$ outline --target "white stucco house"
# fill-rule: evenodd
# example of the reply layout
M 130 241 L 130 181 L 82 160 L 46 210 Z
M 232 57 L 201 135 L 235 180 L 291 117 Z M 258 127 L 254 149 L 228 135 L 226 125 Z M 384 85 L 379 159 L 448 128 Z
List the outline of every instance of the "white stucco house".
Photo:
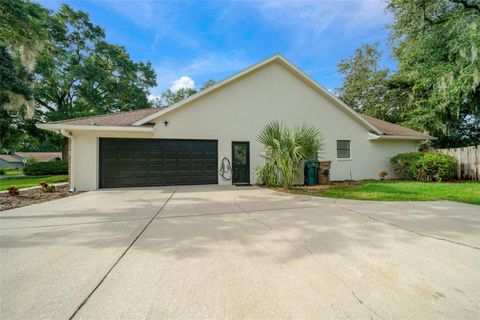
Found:
M 39 128 L 58 132 L 68 137 L 70 142 L 71 187 L 77 190 L 94 190 L 100 188 L 192 184 L 216 184 L 225 185 L 256 182 L 256 169 L 263 164 L 262 146 L 255 138 L 268 122 L 278 120 L 292 126 L 306 123 L 316 126 L 321 130 L 327 145 L 321 155 L 322 159 L 332 161 L 330 176 L 332 180 L 356 179 L 377 179 L 380 171 L 387 170 L 392 178 L 388 160 L 398 153 L 415 151 L 420 143 L 433 138 L 428 135 L 373 118 L 358 114 L 280 55 L 275 55 L 248 68 L 170 107 L 161 109 L 147 109 L 75 119 L 38 125 Z M 228 160 L 233 168 L 233 176 L 220 174 L 220 169 Z

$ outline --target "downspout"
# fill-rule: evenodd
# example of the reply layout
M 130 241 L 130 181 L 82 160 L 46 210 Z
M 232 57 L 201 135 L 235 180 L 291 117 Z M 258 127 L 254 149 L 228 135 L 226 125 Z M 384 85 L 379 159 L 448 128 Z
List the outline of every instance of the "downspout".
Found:
M 74 168 L 75 160 L 75 139 L 73 135 L 66 130 L 65 129 L 61 129 L 60 131 L 59 129 L 59 133 L 66 137 L 70 140 L 70 148 L 69 152 L 70 160 L 69 158 L 70 174 L 70 191 L 73 192 L 75 191 L 75 166 Z

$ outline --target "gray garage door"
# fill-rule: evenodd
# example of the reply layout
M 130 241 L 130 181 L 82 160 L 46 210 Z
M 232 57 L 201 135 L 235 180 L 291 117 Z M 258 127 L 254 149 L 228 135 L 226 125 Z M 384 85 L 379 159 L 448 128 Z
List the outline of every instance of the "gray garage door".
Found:
M 177 185 L 204 184 L 217 184 L 217 140 L 181 140 L 147 139 L 100 138 L 100 164 L 100 188 L 129 187 Z

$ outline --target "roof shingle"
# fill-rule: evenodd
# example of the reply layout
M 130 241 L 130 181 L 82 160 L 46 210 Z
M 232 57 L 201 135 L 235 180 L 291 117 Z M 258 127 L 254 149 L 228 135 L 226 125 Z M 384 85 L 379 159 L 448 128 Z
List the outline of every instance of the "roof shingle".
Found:
M 60 152 L 15 152 L 15 156 L 16 155 L 23 158 L 33 158 L 40 162 L 47 162 L 56 158 L 58 158 L 62 159 L 62 153 Z
M 22 163 L 22 160 L 21 160 L 10 155 L 4 154 L 0 154 L 0 159 L 1 159 L 7 162 L 12 163 Z
M 119 112 L 101 115 L 78 118 L 68 120 L 53 122 L 51 123 L 58 123 L 72 125 L 84 125 L 107 126 L 129 126 L 133 123 L 150 115 L 161 110 L 160 108 L 147 108 L 145 109 L 140 109 L 132 111 L 123 112 Z
M 419 137 L 432 138 L 429 135 L 407 128 L 385 121 L 366 115 L 360 115 L 372 125 L 384 133 L 384 135 L 397 136 L 406 136 Z
M 94 116 L 73 119 L 62 121 L 52 122 L 61 124 L 87 126 L 130 126 L 134 123 L 144 118 L 161 110 L 161 108 L 147 108 L 128 112 L 120 112 Z M 418 137 L 431 138 L 429 135 L 410 129 L 388 122 L 366 115 L 361 115 L 366 121 L 381 131 L 385 135 L 395 136 Z

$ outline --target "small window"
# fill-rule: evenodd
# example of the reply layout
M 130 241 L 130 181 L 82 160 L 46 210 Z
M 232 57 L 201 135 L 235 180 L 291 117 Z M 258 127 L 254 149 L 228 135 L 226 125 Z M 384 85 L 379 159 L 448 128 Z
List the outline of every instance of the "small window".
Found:
M 337 140 L 337 158 L 341 159 L 344 158 L 344 159 L 347 158 L 347 159 L 351 157 L 350 150 L 350 140 Z

